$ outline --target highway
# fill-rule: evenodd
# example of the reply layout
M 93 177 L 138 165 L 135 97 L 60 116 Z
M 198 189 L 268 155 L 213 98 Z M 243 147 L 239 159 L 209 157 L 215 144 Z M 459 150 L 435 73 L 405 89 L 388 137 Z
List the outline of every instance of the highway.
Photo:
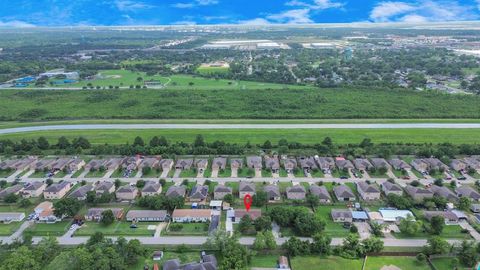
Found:
M 0 135 L 40 131 L 73 130 L 129 130 L 152 129 L 203 129 L 207 130 L 218 129 L 480 129 L 480 123 L 382 123 L 372 123 L 368 124 L 89 124 L 67 125 L 56 125 L 34 126 L 12 128 L 0 129 Z

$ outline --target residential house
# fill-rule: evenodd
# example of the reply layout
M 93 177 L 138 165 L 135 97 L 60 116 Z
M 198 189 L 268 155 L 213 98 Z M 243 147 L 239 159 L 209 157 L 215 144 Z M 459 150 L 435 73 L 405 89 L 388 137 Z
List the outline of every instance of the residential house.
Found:
M 111 170 L 116 170 L 121 166 L 124 159 L 120 158 L 113 158 L 106 160 L 103 166 L 106 170 L 113 171 Z
M 464 197 L 466 197 L 473 201 L 478 202 L 480 201 L 480 193 L 478 192 L 473 188 L 467 185 L 462 185 L 464 186 L 457 187 L 455 190 L 456 193 L 459 198 Z
M 139 156 L 136 156 L 132 157 L 127 157 L 122 160 L 121 165 L 122 169 L 126 170 L 127 171 L 132 171 L 137 170 L 138 167 L 142 161 Z
M 423 188 L 419 187 L 416 187 L 409 185 L 405 187 L 405 189 L 406 193 L 412 197 L 416 202 L 422 201 L 426 198 L 432 198 L 434 194 L 433 192 L 428 189 Z
M 318 169 L 318 167 L 315 161 L 314 157 L 299 157 L 299 163 L 301 168 L 305 171 L 309 172 L 315 169 Z
M 261 209 L 251 209 L 248 211 L 244 209 L 235 209 L 234 212 L 235 212 L 234 215 L 232 222 L 235 223 L 239 223 L 242 218 L 247 215 L 250 216 L 251 220 L 255 220 L 260 217 L 262 216 L 262 214 Z
M 467 157 L 462 160 L 468 165 L 468 167 L 478 171 L 480 171 L 480 159 L 473 157 Z
M 306 194 L 306 190 L 304 186 L 302 185 L 295 185 L 291 187 L 287 187 L 286 191 L 287 199 L 294 200 L 305 200 Z
M 453 212 L 451 211 L 424 211 L 423 214 L 426 220 L 427 219 L 429 222 L 435 216 L 440 216 L 444 218 L 446 226 L 447 225 L 451 225 L 458 224 L 459 220 L 458 216 Z
M 51 185 L 44 190 L 44 198 L 48 200 L 60 199 L 63 198 L 72 187 L 72 184 L 66 181 L 64 181 L 59 183 L 55 183 Z
M 339 223 L 352 223 L 353 219 L 352 213 L 350 210 L 346 209 L 332 209 L 331 212 L 331 216 L 333 221 Z
M 368 215 L 366 211 L 352 211 L 352 221 L 355 222 L 367 222 L 369 219 Z
M 214 199 L 217 200 L 221 200 L 228 194 L 232 194 L 232 188 L 224 185 L 222 184 L 218 185 L 214 188 Z
M 449 169 L 450 168 L 438 159 L 436 158 L 427 158 L 423 160 L 429 165 L 429 170 L 445 171 L 448 171 Z
M 146 168 L 153 168 L 151 169 L 159 168 L 160 166 L 160 157 L 145 157 L 141 159 L 141 162 L 138 167 L 141 169 Z
M 369 159 L 357 158 L 353 161 L 354 164 L 356 169 L 362 171 L 367 171 L 373 168 L 373 165 L 367 160 Z
M 84 160 L 80 158 L 73 158 L 75 159 L 70 159 L 69 163 L 67 165 L 67 172 L 69 173 L 73 173 L 71 172 L 77 171 L 83 168 L 85 165 L 86 164 Z
M 198 202 L 205 201 L 208 195 L 208 191 L 209 189 L 207 185 L 195 185 L 197 186 L 193 187 L 190 193 L 189 200 L 191 202 Z
M 267 194 L 267 197 L 269 201 L 277 201 L 281 200 L 281 194 L 278 186 L 276 185 L 268 185 L 264 187 L 264 192 L 268 193 Z
M 295 158 L 287 158 L 283 160 L 283 165 L 286 171 L 290 173 L 291 172 L 297 168 L 297 162 Z
M 85 170 L 90 171 L 96 171 L 100 169 L 101 168 L 107 169 L 105 165 L 106 165 L 107 161 L 102 159 L 94 159 L 90 161 L 85 166 Z
M 166 210 L 131 210 L 127 213 L 126 218 L 127 221 L 146 222 L 163 222 L 167 220 L 168 219 L 168 215 Z
M 333 189 L 335 195 L 338 201 L 355 201 L 356 199 L 356 197 L 352 190 L 348 186 L 344 185 L 338 185 L 340 186 L 335 186 Z
M 335 168 L 335 161 L 333 158 L 329 157 L 319 157 L 317 160 L 319 167 L 323 172 L 330 172 L 334 170 Z
M 77 189 L 69 194 L 68 197 L 70 198 L 74 198 L 78 200 L 82 200 L 82 201 L 86 200 L 88 192 L 94 190 L 94 188 L 92 185 L 88 184 L 83 186 L 82 186 Z
M 118 200 L 134 200 L 137 196 L 138 194 L 138 190 L 136 186 L 126 185 L 119 187 L 115 194 L 116 194 L 117 201 Z
M 313 195 L 318 197 L 321 204 L 322 203 L 331 203 L 332 201 L 331 197 L 328 191 L 325 186 L 311 185 L 310 188 L 310 193 Z
M 266 156 L 265 159 L 265 167 L 270 170 L 274 173 L 278 173 L 280 166 L 279 162 L 278 157 L 275 156 L 273 157 Z
M 239 169 L 243 167 L 243 159 L 237 158 L 233 158 L 235 159 L 230 159 L 230 163 L 232 171 L 234 169 Z
M 22 159 L 8 160 L 1 161 L 0 164 L 0 170 L 5 170 L 9 169 L 17 171 L 22 171 L 30 167 L 31 164 L 36 162 L 38 157 L 34 157 L 30 156 Z
M 94 189 L 95 189 L 96 194 L 111 193 L 115 192 L 115 186 L 114 182 L 110 181 L 102 181 L 97 184 Z
M 469 167 L 468 166 L 466 163 L 459 159 L 452 159 L 450 163 L 450 167 L 454 170 L 458 172 L 467 171 L 465 170 Z
M 67 165 L 73 160 L 69 158 L 57 158 L 52 162 L 50 166 L 52 171 L 56 172 L 61 171 L 65 169 L 68 170 L 68 169 Z
M 12 222 L 19 222 L 25 219 L 25 213 L 21 212 L 0 212 L 0 223 L 7 224 L 11 223 Z
M 48 201 L 43 201 L 45 202 L 40 203 L 34 210 L 36 216 L 35 220 L 39 223 L 56 223 L 57 221 L 61 221 L 61 218 L 55 216 L 54 213 L 53 203 Z
M 384 169 L 389 170 L 391 168 L 387 161 L 385 159 L 381 158 L 371 158 L 370 161 L 374 168 L 379 169 Z
M 196 159 L 195 162 L 195 166 L 198 170 L 199 172 L 203 173 L 208 167 L 208 159 Z
M 337 167 L 341 170 L 351 170 L 355 168 L 352 162 L 351 161 L 346 159 L 342 157 L 338 157 L 335 159 L 335 163 Z
M 380 198 L 380 191 L 376 185 L 372 184 L 368 184 L 365 182 L 358 182 L 356 183 L 357 187 L 357 190 L 361 198 L 366 201 L 379 200 Z
M 206 222 L 211 220 L 212 210 L 208 209 L 175 209 L 173 212 L 172 217 L 172 221 L 175 222 L 187 223 L 194 222 Z
M 225 170 L 226 168 L 227 158 L 223 157 L 217 157 L 213 159 L 212 166 L 212 170 L 217 170 L 217 171 L 221 170 Z
M 23 186 L 19 184 L 17 184 L 12 186 L 11 186 L 4 189 L 0 191 L 0 200 L 4 200 L 6 196 L 10 195 L 11 194 L 19 195 L 23 189 Z
M 50 171 L 52 170 L 52 166 L 51 165 L 56 161 L 53 159 L 42 159 L 40 160 L 35 162 L 30 165 L 30 169 L 32 170 L 39 171 Z
M 193 159 L 178 159 L 175 165 L 175 169 L 180 170 L 187 170 L 191 169 L 191 168 L 193 164 Z
M 407 210 L 387 209 L 380 209 L 379 211 L 381 215 L 384 222 L 391 223 L 399 224 L 402 219 L 406 219 L 409 215 L 413 218 L 415 217 L 414 216 L 412 212 L 408 210 Z
M 397 184 L 392 183 L 388 181 L 386 181 L 381 184 L 381 188 L 385 194 L 385 195 L 394 194 L 400 196 L 404 195 L 403 194 L 403 189 Z
M 165 261 L 163 265 L 163 270 L 217 270 L 217 261 L 214 255 L 210 255 L 202 254 L 200 262 L 195 262 L 182 265 L 179 259 L 173 259 Z
M 422 159 L 416 159 L 412 160 L 411 164 L 414 169 L 421 173 L 427 173 L 429 170 L 429 164 L 427 163 Z
M 185 186 L 181 185 L 183 186 L 170 186 L 167 191 L 165 195 L 169 198 L 184 197 L 185 197 L 186 191 L 186 190 Z
M 390 159 L 389 162 L 395 170 L 403 171 L 404 170 L 410 170 L 412 168 L 409 164 L 402 160 L 397 158 L 393 158 L 395 159 Z
M 247 167 L 249 168 L 258 169 L 262 169 L 263 167 L 262 162 L 262 158 L 259 156 L 249 156 L 245 159 L 247 159 Z
M 157 182 L 152 181 L 148 181 L 142 189 L 141 194 L 143 196 L 153 196 L 161 194 L 162 190 L 162 185 Z
M 121 220 L 123 217 L 123 215 L 124 213 L 122 208 L 90 208 L 89 210 L 88 208 L 86 215 L 85 214 L 85 219 L 88 221 L 100 221 L 102 217 L 102 213 L 106 211 L 111 210 L 117 220 Z
M 253 197 L 254 194 L 255 196 L 256 191 L 256 187 L 254 183 L 244 182 L 240 182 L 239 187 L 239 198 L 243 199 L 247 194 L 248 194 Z
M 173 168 L 174 161 L 171 159 L 163 159 L 159 161 L 159 166 L 161 167 L 162 171 L 167 171 L 171 170 L 172 166 Z
M 455 202 L 458 201 L 458 198 L 456 194 L 448 188 L 444 186 L 440 187 L 435 185 L 432 185 L 430 189 L 434 194 L 435 196 L 439 196 L 444 198 L 451 202 Z
M 37 181 L 29 183 L 21 192 L 22 197 L 27 198 L 33 198 L 40 197 L 43 193 L 47 186 L 44 182 Z
M 470 208 L 472 212 L 476 213 L 480 213 L 480 204 L 476 203 L 478 204 L 471 204 L 471 207 Z

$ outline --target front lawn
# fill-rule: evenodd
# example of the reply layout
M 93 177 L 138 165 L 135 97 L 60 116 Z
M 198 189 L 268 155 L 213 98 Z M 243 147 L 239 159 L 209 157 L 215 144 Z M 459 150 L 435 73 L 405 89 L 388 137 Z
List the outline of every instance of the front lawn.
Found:
M 311 176 L 315 178 L 322 178 L 324 177 L 324 173 L 320 170 L 316 169 L 318 170 L 312 170 L 311 172 Z
M 102 178 L 107 172 L 108 171 L 103 171 L 98 170 L 94 171 L 90 171 L 84 176 L 87 178 Z
M 393 265 L 403 270 L 431 270 L 427 262 L 419 263 L 415 257 L 402 257 L 394 256 L 390 257 L 386 256 L 376 257 L 372 257 L 368 256 L 366 262 L 365 270 L 377 270 L 381 269 L 385 266 L 389 266 Z
M 331 210 L 334 209 L 341 209 L 345 207 L 341 206 L 320 206 L 316 208 L 316 210 L 315 215 L 323 219 L 326 223 L 325 229 L 324 232 L 328 235 L 332 237 L 345 237 L 350 233 L 349 229 L 347 229 L 343 227 L 343 223 L 337 223 L 332 220 L 331 215 Z
M 132 266 L 127 268 L 127 270 L 145 270 L 144 266 L 147 265 L 149 266 L 149 269 L 153 269 L 153 264 L 156 263 L 160 266 L 162 266 L 164 262 L 173 259 L 179 259 L 182 264 L 184 264 L 199 261 L 200 259 L 200 251 L 184 252 L 180 253 L 168 251 L 164 251 L 163 258 L 159 261 L 152 261 L 153 250 L 151 250 L 146 257 L 139 258 L 138 262 Z M 55 268 L 50 270 L 56 270 Z
M 435 266 L 436 270 L 450 270 L 454 269 L 454 266 L 453 261 L 454 257 L 446 257 L 444 258 L 435 258 L 431 259 L 432 264 Z M 457 270 L 461 270 L 472 269 L 466 267 L 458 266 Z
M 208 223 L 171 223 L 170 226 L 177 224 L 182 225 L 181 229 L 177 231 L 174 231 L 169 228 L 168 231 L 162 231 L 162 234 L 174 236 L 185 235 L 207 235 L 208 233 Z
M 253 256 L 251 262 L 249 266 L 253 268 L 253 267 L 258 268 L 273 268 L 277 267 L 277 263 L 279 256 L 280 255 L 262 255 L 258 254 L 255 256 Z
M 350 174 L 347 171 L 335 169 L 335 170 L 332 171 L 332 176 L 336 178 L 338 178 L 345 177 L 350 178 Z
M 26 229 L 24 233 L 33 236 L 60 236 L 64 235 L 67 230 L 68 230 L 72 223 L 71 220 L 65 220 L 63 221 L 51 224 L 41 223 L 36 223 Z
M 130 228 L 131 222 L 117 221 L 107 227 L 97 222 L 87 222 L 79 229 L 75 232 L 75 236 L 90 236 L 97 232 L 101 232 L 105 235 L 126 236 L 152 236 L 155 232 L 147 229 L 149 225 L 157 225 L 160 223 L 150 222 L 141 222 L 137 223 L 137 228 Z
M 439 235 L 443 238 L 450 239 L 469 239 L 471 238 L 469 234 L 467 233 L 462 233 L 462 228 L 458 225 L 445 225 L 441 234 Z M 422 239 L 426 239 L 431 236 L 431 235 L 426 232 L 421 231 L 416 234 L 412 236 L 403 234 L 401 233 L 394 233 L 394 236 L 399 239 L 406 239 L 411 238 Z
M 13 174 L 16 171 L 14 170 L 0 170 L 0 178 L 6 178 Z
M 303 256 L 301 257 L 293 257 L 290 261 L 292 269 L 299 270 L 327 269 L 338 270 L 362 270 L 363 259 L 358 259 L 354 260 L 346 259 L 339 257 L 331 256 L 327 257 L 313 256 Z
M 0 224 L 0 236 L 9 236 L 13 234 L 21 225 L 24 222 L 13 222 L 9 224 Z
M 263 177 L 271 178 L 272 176 L 272 171 L 268 169 L 262 169 L 261 176 L 262 174 L 262 178 Z
M 218 173 L 218 177 L 223 177 L 221 178 L 227 177 L 231 177 L 231 169 L 229 168 L 227 168 L 223 170 L 219 170 Z
M 182 170 L 179 177 L 182 178 L 195 178 L 197 175 L 197 170 L 195 169 L 191 169 L 187 170 Z
M 75 171 L 75 172 L 72 176 L 71 178 L 78 178 L 85 170 L 86 169 L 82 168 L 79 170 Z

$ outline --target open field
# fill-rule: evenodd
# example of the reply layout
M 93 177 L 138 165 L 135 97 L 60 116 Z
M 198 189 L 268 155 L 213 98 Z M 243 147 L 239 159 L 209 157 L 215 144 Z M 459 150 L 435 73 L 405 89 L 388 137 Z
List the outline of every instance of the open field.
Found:
M 480 143 L 480 129 L 350 129 L 261 129 L 218 129 L 212 130 L 190 129 L 164 129 L 158 130 L 152 129 L 144 130 L 77 130 L 43 131 L 14 134 L 1 135 L 0 139 L 10 139 L 15 140 L 28 139 L 36 139 L 40 136 L 44 136 L 52 142 L 56 142 L 60 136 L 65 136 L 71 138 L 82 136 L 89 139 L 91 143 L 98 144 L 122 144 L 126 142 L 132 142 L 136 136 L 141 136 L 144 140 L 148 141 L 154 136 L 164 136 L 169 140 L 173 142 L 180 141 L 193 142 L 197 134 L 202 134 L 207 142 L 219 140 L 231 143 L 239 143 L 243 144 L 249 141 L 254 144 L 259 143 L 263 143 L 267 140 L 277 142 L 281 139 L 308 144 L 319 143 L 324 137 L 328 136 L 332 138 L 335 143 L 343 144 L 348 143 L 359 143 L 365 138 L 369 138 L 375 143 L 440 143 L 449 142 L 455 144 L 469 143 L 468 144 Z
M 430 270 L 430 268 L 426 262 L 422 263 L 418 263 L 415 257 L 390 257 L 386 256 L 378 257 L 372 257 L 367 257 L 366 265 L 364 269 L 367 270 L 378 270 L 385 266 L 389 266 L 393 265 L 403 270 Z
M 108 226 L 105 226 L 97 222 L 88 222 L 83 225 L 80 229 L 75 232 L 75 236 L 88 236 L 92 235 L 97 232 L 100 232 L 106 235 L 135 236 L 152 236 L 154 232 L 147 229 L 149 225 L 158 225 L 158 223 L 143 222 L 137 224 L 138 228 L 134 229 L 130 227 L 131 223 L 127 222 L 117 221 L 112 224 Z
M 105 119 L 193 119 L 298 119 L 379 118 L 480 118 L 480 96 L 452 95 L 402 90 L 364 89 L 353 88 L 343 89 L 320 89 L 314 88 L 292 89 L 231 89 L 215 86 L 210 89 L 188 89 L 189 86 L 182 86 L 181 89 L 105 90 L 77 90 L 73 91 L 65 90 L 52 91 L 48 90 L 0 90 L 0 120 L 8 121 L 23 120 Z
M 360 259 L 356 260 L 351 260 L 338 257 L 329 256 L 331 257 L 307 256 L 302 257 L 293 257 L 290 262 L 293 269 L 298 270 L 307 270 L 318 269 L 319 266 L 322 266 L 322 269 L 343 270 L 341 269 L 356 270 L 361 270 L 362 266 L 363 260 Z

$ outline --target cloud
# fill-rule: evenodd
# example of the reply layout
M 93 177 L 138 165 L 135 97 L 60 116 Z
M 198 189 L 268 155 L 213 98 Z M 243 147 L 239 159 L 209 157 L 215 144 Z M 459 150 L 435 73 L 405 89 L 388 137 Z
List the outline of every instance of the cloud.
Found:
M 463 5 L 454 0 L 437 1 L 427 0 L 418 0 L 413 2 L 391 1 L 380 2 L 373 8 L 370 14 L 370 20 L 374 22 L 410 22 L 414 23 L 425 22 L 450 21 L 475 20 L 479 18 L 478 14 L 473 11 L 473 6 Z
M 139 10 L 152 8 L 153 6 L 150 5 L 142 2 L 137 1 L 125 0 L 116 0 L 115 2 L 115 6 L 116 6 L 118 10 L 125 12 L 132 11 L 137 11 Z
M 13 20 L 11 21 L 0 21 L 0 27 L 7 27 L 20 28 L 24 28 L 37 27 L 33 24 L 32 24 L 22 21 L 17 20 Z
M 182 20 L 184 21 L 179 21 L 172 23 L 175 25 L 194 25 L 198 24 L 194 21 L 188 20 Z
M 200 6 L 208 6 L 215 5 L 219 3 L 219 0 L 195 0 L 192 2 L 177 3 L 170 6 L 177 8 L 184 9 L 194 8 Z
M 338 2 L 330 0 L 315 0 L 312 2 L 306 2 L 298 0 L 292 0 L 288 2 L 284 5 L 290 6 L 305 7 L 314 10 L 321 10 L 333 8 L 341 8 L 346 4 L 344 3 Z
M 274 21 L 278 23 L 295 24 L 306 24 L 315 22 L 310 18 L 310 9 L 293 9 L 295 10 L 291 10 L 285 11 L 280 13 L 267 16 L 268 19 Z
M 272 23 L 264 18 L 253 18 L 255 19 L 243 20 L 238 21 L 238 24 L 249 25 L 267 25 Z

